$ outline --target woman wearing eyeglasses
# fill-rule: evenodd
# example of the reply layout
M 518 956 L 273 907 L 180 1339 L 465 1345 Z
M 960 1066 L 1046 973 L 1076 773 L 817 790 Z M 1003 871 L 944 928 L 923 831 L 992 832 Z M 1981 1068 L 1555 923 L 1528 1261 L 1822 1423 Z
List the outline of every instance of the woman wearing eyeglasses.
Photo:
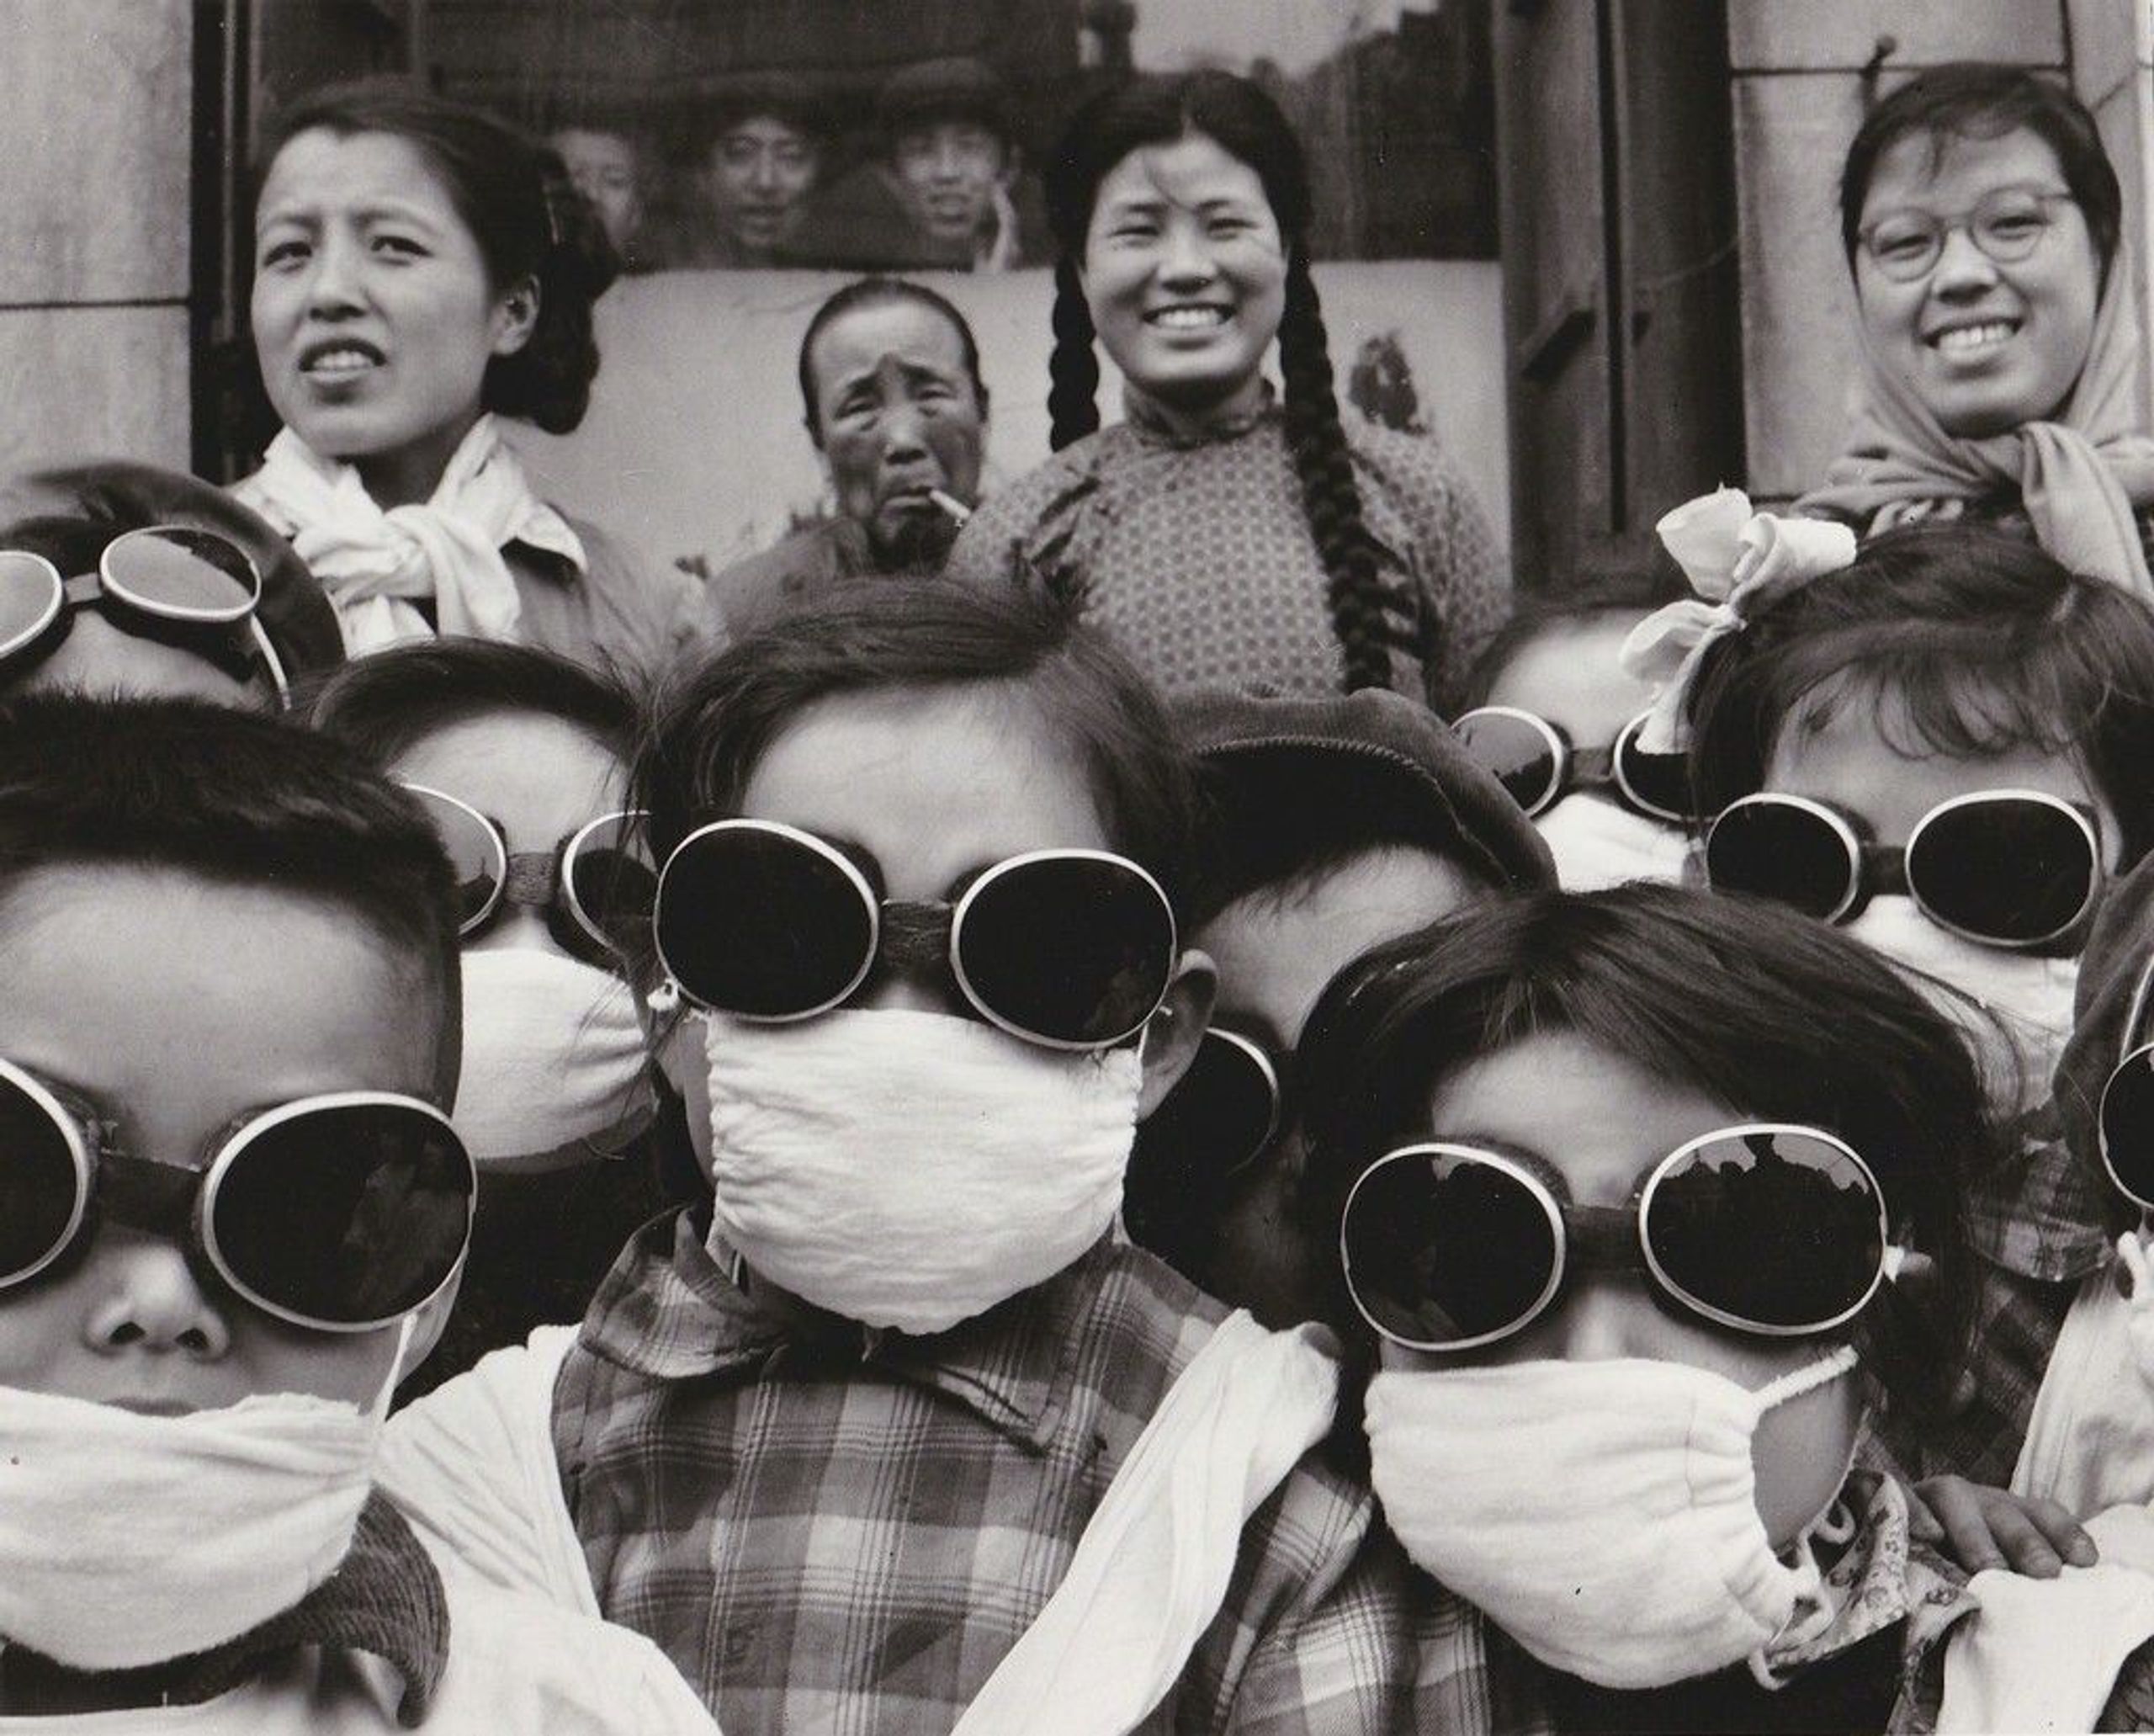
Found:
M 1947 1634 L 1977 1616 L 1958 1571 L 1919 1542 L 1907 1494 L 1865 1447 L 1876 1425 L 1918 1428 L 1952 1388 L 1972 1299 L 1961 1184 L 1990 1151 L 1965 1039 L 1864 949 L 1791 912 L 1639 884 L 1595 894 L 1534 894 L 1478 905 L 1367 956 L 1326 992 L 1297 1059 L 1308 1107 L 1305 1231 L 1328 1258 L 1349 1360 L 1370 1371 L 1363 1412 L 1372 1481 L 1392 1534 L 1422 1574 L 1421 1680 L 1455 1683 L 1457 1729 L 1881 1730 L 1935 1714 Z
M 251 326 L 263 386 L 284 427 L 237 494 L 289 537 L 329 592 L 353 654 L 435 634 L 522 642 L 624 672 L 657 666 L 687 637 L 697 599 L 685 575 L 646 573 L 592 526 L 572 521 L 537 496 L 496 418 L 527 419 L 550 433 L 568 433 L 581 422 L 598 365 L 592 306 L 618 268 L 598 220 L 554 153 L 489 115 L 392 81 L 367 81 L 310 93 L 275 120 L 265 146 L 255 218 Z
M 1800 510 L 1843 518 L 1865 534 L 1915 519 L 1968 515 L 2002 521 L 2030 534 L 2065 564 L 2154 596 L 2144 550 L 2154 529 L 2154 449 L 2137 410 L 2141 337 L 2131 305 L 2131 273 L 2120 252 L 2121 192 L 2090 114 L 2062 88 L 2023 67 L 1966 63 L 1925 71 L 1876 106 L 1849 146 L 1840 186 L 1841 228 L 1862 324 L 1865 399 L 1846 447 Z

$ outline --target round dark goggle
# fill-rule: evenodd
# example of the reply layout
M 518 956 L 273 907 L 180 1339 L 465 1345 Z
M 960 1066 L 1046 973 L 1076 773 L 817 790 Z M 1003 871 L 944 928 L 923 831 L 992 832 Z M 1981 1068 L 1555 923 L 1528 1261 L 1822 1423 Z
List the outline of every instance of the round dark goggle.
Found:
M 662 964 L 692 1005 L 749 1020 L 804 1020 L 843 1005 L 876 969 L 946 971 L 955 990 L 983 1019 L 1014 1036 L 1048 1047 L 1090 1050 L 1133 1038 L 1164 1001 L 1178 956 L 1175 926 L 1165 890 L 1138 865 L 1108 852 L 1076 849 L 1032 852 L 993 865 L 972 880 L 953 903 L 885 900 L 853 860 L 819 837 L 780 823 L 745 819 L 718 821 L 692 832 L 667 857 L 656 889 L 654 934 Z
M 472 1160 L 447 1118 L 426 1102 L 387 1092 L 355 1091 L 309 1097 L 250 1118 L 229 1131 L 204 1168 L 185 1168 L 130 1155 L 117 1147 L 115 1130 L 12 1064 L 0 1059 L 0 1290 L 34 1280 L 84 1245 L 105 1219 L 167 1236 L 184 1247 L 197 1271 L 261 1311 L 293 1325 L 328 1332 L 356 1332 L 385 1326 L 434 1298 L 454 1277 L 468 1249 L 477 1181 Z
M 1760 895 L 1829 922 L 1852 921 L 1875 894 L 1905 892 L 1929 921 L 1965 939 L 2001 948 L 2029 949 L 2049 946 L 2073 933 L 2095 904 L 2102 878 L 2100 840 L 2089 815 L 2071 804 L 2038 790 L 2009 789 L 1973 793 L 1948 799 L 1921 816 L 1900 849 L 1870 842 L 1850 818 L 1807 797 L 1769 793 L 1743 797 L 1722 811 L 1708 831 L 1704 857 L 1712 889 Z
M 593 819 L 545 852 L 512 853 L 498 826 L 470 804 L 431 787 L 406 783 L 433 824 L 455 873 L 461 940 L 471 941 L 509 909 L 527 908 L 541 911 L 554 940 L 571 955 L 609 969 L 629 957 L 650 929 L 657 878 L 642 843 L 641 815 L 619 811 Z
M 1818 1129 L 1761 1123 L 1716 1130 L 1685 1143 L 1649 1170 L 1629 1208 L 1584 1208 L 1560 1199 L 1547 1181 L 1520 1160 L 1476 1147 L 1435 1141 L 1408 1146 L 1383 1156 L 1356 1181 L 1342 1213 L 1340 1252 L 1349 1293 L 1361 1315 L 1381 1336 L 1408 1348 L 1434 1352 L 1467 1351 L 1516 1335 L 1552 1305 L 1573 1269 L 1642 1270 L 1657 1296 L 1689 1315 L 1735 1331 L 1769 1338 L 1819 1335 L 1844 1325 L 1865 1308 L 1888 1270 L 1888 1232 L 1881 1192 L 1869 1166 L 1846 1144 Z
M 1283 1089 L 1279 1065 L 1264 1045 L 1237 1032 L 1214 1027 L 1207 1028 L 1186 1071 L 1138 1129 L 1125 1182 L 1125 1222 L 1142 1245 L 1141 1224 L 1169 1219 L 1215 1199 L 1218 1187 L 1248 1170 L 1271 1144 L 1283 1120 Z
M 1470 757 L 1492 774 L 1531 818 L 1539 816 L 1573 790 L 1605 790 L 1626 808 L 1648 818 L 1682 826 L 1694 818 L 1685 756 L 1646 753 L 1637 744 L 1647 715 L 1631 719 L 1608 748 L 1576 748 L 1563 729 L 1536 714 L 1506 706 L 1484 706 L 1462 714 L 1451 726 Z
M 217 532 L 165 524 L 123 533 L 105 546 L 97 571 L 68 578 L 45 556 L 24 550 L 0 550 L 0 664 L 40 652 L 63 632 L 72 610 L 99 607 L 125 628 L 196 650 L 243 681 L 259 669 L 268 675 L 282 706 L 289 707 L 289 686 L 281 661 L 257 615 L 263 592 L 260 574 L 245 549 Z

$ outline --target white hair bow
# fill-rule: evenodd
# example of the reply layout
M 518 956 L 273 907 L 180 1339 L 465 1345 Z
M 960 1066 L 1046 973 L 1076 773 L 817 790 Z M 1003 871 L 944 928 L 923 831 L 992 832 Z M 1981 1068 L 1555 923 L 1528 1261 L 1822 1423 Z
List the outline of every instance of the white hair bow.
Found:
M 1639 748 L 1649 753 L 1674 753 L 1688 748 L 1687 700 L 1707 649 L 1726 635 L 1740 630 L 1753 613 L 1815 576 L 1849 565 L 1857 555 L 1854 532 L 1838 523 L 1755 512 L 1742 490 L 1726 486 L 1671 510 L 1656 523 L 1657 534 L 1698 595 L 1669 604 L 1642 620 L 1626 639 L 1619 656 L 1626 672 L 1656 685 L 1656 699 L 1638 737 Z

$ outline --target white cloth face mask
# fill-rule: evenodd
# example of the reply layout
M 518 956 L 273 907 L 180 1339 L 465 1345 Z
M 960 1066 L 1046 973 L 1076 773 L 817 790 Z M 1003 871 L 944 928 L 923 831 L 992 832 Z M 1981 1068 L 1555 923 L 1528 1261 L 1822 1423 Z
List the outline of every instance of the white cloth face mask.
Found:
M 633 992 L 619 977 L 565 955 L 534 948 L 469 950 L 462 955 L 464 1046 L 453 1124 L 480 1165 L 578 1148 L 586 1159 L 616 1150 L 649 1123 L 654 1107 L 645 1048 Z
M 1890 959 L 1944 1016 L 1965 1029 L 1976 1047 L 1992 1115 L 2006 1122 L 2047 1102 L 2056 1065 L 2072 1033 L 2078 965 L 2077 957 L 2050 957 L 1988 947 L 1961 938 L 1929 920 L 1907 895 L 1875 896 L 1844 931 Z M 1978 1013 L 1954 996 L 1934 992 L 1939 982 L 1979 1004 Z
M 389 1376 L 371 1408 L 301 1394 L 252 1395 L 233 1406 L 172 1416 L 148 1415 L 72 1398 L 0 1386 L 0 1636 L 77 1670 L 114 1670 L 167 1662 L 230 1641 L 291 1608 L 321 1584 L 345 1558 L 370 1489 L 377 1445 L 416 1318 L 406 1316 Z
M 1751 1443 L 1759 1420 L 1775 1406 L 1844 1376 L 1857 1364 L 1853 1348 L 1846 1346 L 1756 1391 L 1689 1364 L 1639 1359 L 1535 1362 L 1451 1370 L 1382 1370 L 1370 1382 L 1366 1415 L 1373 1484 L 1390 1526 L 1411 1558 L 1549 1666 L 1606 1687 L 1639 1690 L 1705 1675 L 1747 1659 L 1759 1670 L 1831 1622 L 1809 1540 L 1824 1515 L 1811 1521 L 1783 1561 L 1772 1548 L 1757 1506 Z
M 1675 884 L 1681 880 L 1688 837 L 1681 828 L 1637 814 L 1603 795 L 1584 791 L 1571 793 L 1535 821 L 1555 861 L 1560 885 L 1568 891 L 1595 890 L 1634 880 Z
M 1060 1272 L 1106 1233 L 1118 1213 L 1143 1076 L 1136 1048 L 1077 1054 L 1030 1045 L 974 1020 L 916 1010 L 841 1010 L 798 1023 L 769 1026 L 703 1014 L 712 1139 L 713 1231 L 761 1275 L 814 1305 L 870 1326 L 926 1335 L 946 1330 Z

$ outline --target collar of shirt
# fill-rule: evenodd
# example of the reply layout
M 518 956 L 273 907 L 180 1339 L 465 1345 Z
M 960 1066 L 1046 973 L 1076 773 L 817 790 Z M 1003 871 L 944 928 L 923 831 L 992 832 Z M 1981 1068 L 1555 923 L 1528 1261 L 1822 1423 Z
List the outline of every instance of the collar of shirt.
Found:
M 579 1335 L 584 1349 L 623 1368 L 661 1382 L 719 1378 L 749 1381 L 792 1359 L 863 1362 L 954 1399 L 1012 1441 L 1037 1450 L 1052 1438 L 1070 1395 L 1079 1319 L 1096 1288 L 1090 1268 L 1111 1256 L 1106 1238 L 1061 1274 L 946 1332 L 921 1338 L 877 1330 L 799 1304 L 784 1305 L 751 1281 L 737 1253 L 707 1245 L 708 1209 L 689 1207 L 647 1224 L 633 1237 L 595 1296 Z
M 1265 379 L 1259 401 L 1254 407 L 1208 423 L 1199 432 L 1183 431 L 1170 425 L 1151 399 L 1142 391 L 1125 383 L 1123 406 L 1126 422 L 1150 443 L 1180 449 L 1203 447 L 1237 439 L 1280 413 L 1276 388 Z
M 376 1492 L 363 1508 L 349 1552 L 332 1575 L 292 1608 L 230 1641 L 178 1664 L 153 1665 L 141 1675 L 162 1679 L 152 1700 L 175 1706 L 204 1704 L 256 1679 L 282 1656 L 302 1646 L 367 1654 L 384 1660 L 401 1680 L 398 1722 L 410 1728 L 424 1720 L 446 1667 L 451 1622 L 440 1574 L 407 1524 L 384 1496 Z M 61 1668 L 20 1654 L 8 1654 L 10 1673 Z

